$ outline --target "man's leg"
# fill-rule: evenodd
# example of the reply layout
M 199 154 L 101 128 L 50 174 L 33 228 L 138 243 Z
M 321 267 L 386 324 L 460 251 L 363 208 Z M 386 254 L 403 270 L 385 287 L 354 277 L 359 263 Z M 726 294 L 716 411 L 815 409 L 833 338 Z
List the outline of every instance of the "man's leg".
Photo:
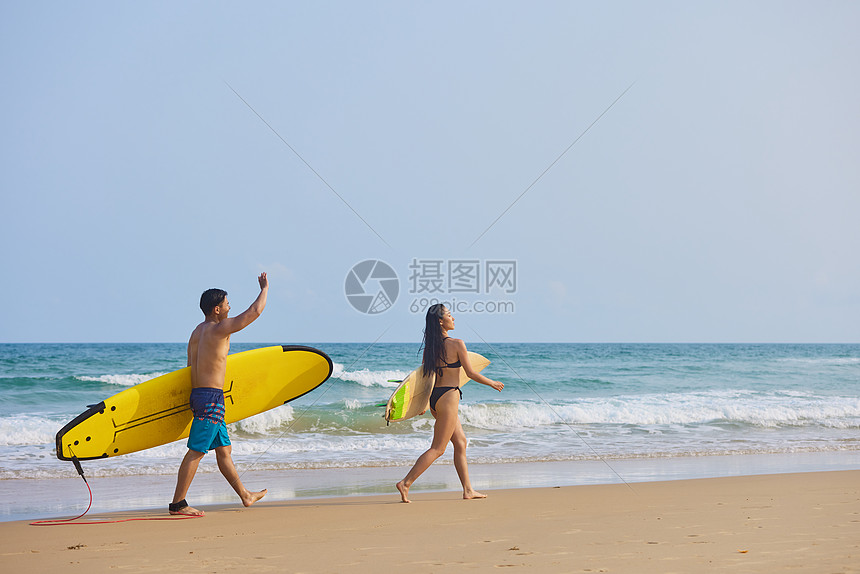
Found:
M 179 469 L 176 488 L 173 500 L 173 506 L 185 500 L 188 490 L 198 468 L 199 464 L 205 453 L 196 451 L 189 449 L 186 454 L 181 464 Z M 186 505 L 170 510 L 170 514 L 179 514 L 183 515 L 200 516 L 204 515 L 204 512 Z
M 214 448 L 219 469 L 241 499 L 244 506 L 247 507 L 264 497 L 267 491 L 266 489 L 256 492 L 251 492 L 244 487 L 241 481 L 232 459 L 232 445 L 221 446 Z

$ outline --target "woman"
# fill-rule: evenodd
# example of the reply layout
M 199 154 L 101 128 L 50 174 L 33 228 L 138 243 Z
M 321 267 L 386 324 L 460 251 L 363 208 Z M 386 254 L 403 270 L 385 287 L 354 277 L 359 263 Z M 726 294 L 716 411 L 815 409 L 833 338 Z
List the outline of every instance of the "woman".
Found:
M 425 320 L 423 361 L 422 366 L 425 376 L 434 370 L 436 374 L 435 382 L 430 401 L 431 412 L 436 419 L 432 446 L 420 456 L 405 478 L 396 485 L 401 495 L 402 502 L 409 503 L 408 492 L 411 485 L 434 461 L 444 454 L 448 441 L 454 446 L 454 463 L 463 488 L 463 499 L 487 498 L 485 494 L 474 491 L 469 480 L 466 456 L 467 440 L 458 417 L 458 406 L 463 393 L 459 388 L 460 372 L 462 368 L 470 379 L 500 391 L 504 388 L 504 384 L 481 375 L 471 365 L 466 347 L 462 340 L 450 338 L 447 333 L 455 328 L 454 319 L 444 305 L 438 304 L 428 308 Z M 455 359 L 448 363 L 448 357 Z

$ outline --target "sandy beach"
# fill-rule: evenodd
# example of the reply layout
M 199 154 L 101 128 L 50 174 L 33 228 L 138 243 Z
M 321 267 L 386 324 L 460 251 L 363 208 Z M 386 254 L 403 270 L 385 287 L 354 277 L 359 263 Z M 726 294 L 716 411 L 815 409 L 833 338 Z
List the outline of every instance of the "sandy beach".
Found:
M 205 518 L 174 521 L 138 521 L 107 524 L 37 527 L 25 522 L 0 522 L 0 569 L 6 572 L 184 571 L 189 572 L 369 572 L 404 569 L 410 572 L 489 571 L 499 568 L 519 568 L 545 572 L 589 572 L 684 573 L 706 571 L 843 573 L 860 571 L 860 471 L 838 471 L 621 484 L 492 490 L 486 500 L 462 501 L 457 492 L 415 492 L 411 504 L 401 504 L 396 494 L 263 503 L 246 510 L 233 505 L 209 507 Z M 97 515 L 91 521 L 164 516 L 164 512 L 148 510 Z

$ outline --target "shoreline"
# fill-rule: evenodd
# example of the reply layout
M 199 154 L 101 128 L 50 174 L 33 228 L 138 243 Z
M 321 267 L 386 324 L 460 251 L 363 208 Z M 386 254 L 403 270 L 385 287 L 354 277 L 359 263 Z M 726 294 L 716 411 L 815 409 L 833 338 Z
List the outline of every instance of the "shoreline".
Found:
M 470 474 L 476 490 L 500 490 L 658 482 L 745 476 L 850 470 L 860 469 L 860 450 L 806 453 L 723 455 L 716 456 L 626 459 L 603 461 L 524 462 L 506 463 L 470 463 Z M 260 504 L 339 498 L 360 498 L 376 496 L 398 497 L 394 485 L 409 469 L 404 466 L 385 467 L 354 467 L 327 469 L 258 470 L 240 471 L 244 483 L 251 490 L 268 488 L 269 492 Z M 76 516 L 86 509 L 88 498 L 87 487 L 75 473 L 73 478 L 51 479 L 0 479 L 0 523 Z M 165 509 L 175 486 L 175 475 L 135 475 L 112 477 L 87 477 L 93 496 L 91 514 Z M 239 506 L 237 497 L 214 467 L 214 456 L 202 464 L 187 497 L 191 505 L 199 508 Z M 461 489 L 455 471 L 449 460 L 436 462 L 412 487 L 411 493 L 453 492 Z
M 374 572 L 382 568 L 416 572 L 495 571 L 500 567 L 524 567 L 546 572 L 600 571 L 644 574 L 699 571 L 792 572 L 860 572 L 860 470 L 823 472 L 776 474 L 619 484 L 489 490 L 487 500 L 463 501 L 456 492 L 410 492 L 413 504 L 402 504 L 392 495 L 279 501 L 246 509 L 233 505 L 210 508 L 206 517 L 191 520 L 126 522 L 118 524 L 74 525 L 61 528 L 29 526 L 27 522 L 0 522 L 0 567 L 9 572 L 88 572 L 122 568 L 140 571 L 224 572 L 242 569 L 258 572 Z M 162 511 L 117 512 L 101 518 L 160 518 Z

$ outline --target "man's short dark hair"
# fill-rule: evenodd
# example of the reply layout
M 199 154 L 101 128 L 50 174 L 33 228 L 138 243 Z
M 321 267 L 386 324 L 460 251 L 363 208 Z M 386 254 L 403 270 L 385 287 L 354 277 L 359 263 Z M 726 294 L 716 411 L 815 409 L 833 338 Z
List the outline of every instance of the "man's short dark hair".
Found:
M 227 295 L 227 292 L 221 289 L 208 289 L 201 295 L 200 302 L 200 307 L 206 317 L 219 305 L 223 302 Z

